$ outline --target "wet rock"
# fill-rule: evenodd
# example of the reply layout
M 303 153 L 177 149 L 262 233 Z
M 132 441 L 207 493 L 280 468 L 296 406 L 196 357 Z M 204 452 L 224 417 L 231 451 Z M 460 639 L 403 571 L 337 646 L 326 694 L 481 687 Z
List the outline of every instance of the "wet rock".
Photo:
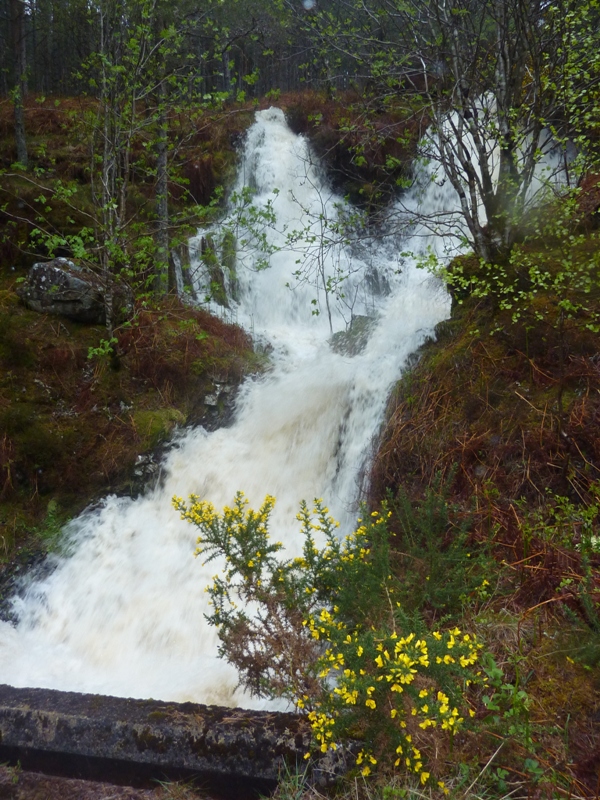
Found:
M 357 315 L 353 317 L 347 330 L 337 332 L 331 337 L 330 342 L 331 349 L 335 352 L 347 356 L 355 356 L 361 353 L 365 349 L 369 338 L 376 324 L 376 320 L 371 317 Z
M 33 265 L 27 276 L 26 282 L 17 289 L 17 293 L 28 308 L 38 312 L 65 316 L 74 321 L 93 324 L 106 324 L 105 302 L 106 286 L 100 277 L 91 271 L 78 266 L 66 258 L 57 258 L 48 262 L 39 262 Z M 131 313 L 133 306 L 133 297 L 130 289 L 122 284 L 116 283 L 113 287 L 113 304 L 116 319 L 124 319 Z
M 224 308 L 229 308 L 229 300 L 227 295 L 227 291 L 224 271 L 217 257 L 215 244 L 211 236 L 203 236 L 201 240 L 201 259 L 207 273 L 209 281 L 209 293 L 213 300 Z
M 222 260 L 223 268 L 228 278 L 229 290 L 229 294 L 235 302 L 239 302 L 240 298 L 240 289 L 237 270 L 237 243 L 234 234 L 230 231 L 226 231 L 223 237 L 222 246 Z
M 203 399 L 203 413 L 199 415 L 196 421 L 209 431 L 213 431 L 223 427 L 227 427 L 232 424 L 234 418 L 237 395 L 239 384 L 234 384 L 214 381 L 212 385 L 212 390 L 206 394 Z
M 45 551 L 41 548 L 33 551 L 26 549 L 19 551 L 11 562 L 3 566 L 0 570 L 0 621 L 16 624 L 17 619 L 14 609 L 13 600 L 25 594 L 28 588 L 34 580 L 46 578 L 55 569 L 55 562 L 49 560 Z
M 366 282 L 369 289 L 374 296 L 381 297 L 387 297 L 391 292 L 391 288 L 388 280 L 385 275 L 380 274 L 376 268 L 371 268 L 366 275 Z

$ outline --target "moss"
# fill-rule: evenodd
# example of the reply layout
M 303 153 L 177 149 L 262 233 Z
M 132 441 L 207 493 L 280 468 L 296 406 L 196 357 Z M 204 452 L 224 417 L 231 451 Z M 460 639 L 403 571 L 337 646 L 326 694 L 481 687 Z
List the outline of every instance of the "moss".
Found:
M 28 367 L 32 366 L 34 359 L 31 349 L 31 344 L 28 338 L 23 335 L 23 325 L 11 314 L 6 312 L 7 305 L 0 309 L 0 356 L 8 368 L 21 367 Z
M 162 754 L 169 751 L 173 744 L 173 740 L 172 736 L 165 735 L 154 731 L 149 727 L 144 727 L 141 731 L 133 730 L 133 738 L 139 751 L 142 752 L 149 750 L 154 753 Z
M 0 309 L 7 308 L 18 305 L 19 299 L 17 295 L 14 291 L 10 290 L 0 290 Z
M 163 711 L 153 711 L 148 714 L 148 720 L 154 723 L 164 722 L 169 716 L 167 712 Z
M 186 420 L 184 414 L 179 410 L 175 408 L 162 408 L 155 410 L 150 410 L 138 411 L 133 414 L 133 419 L 136 430 L 140 438 L 143 449 L 151 449 L 168 437 L 176 425 L 184 425 Z

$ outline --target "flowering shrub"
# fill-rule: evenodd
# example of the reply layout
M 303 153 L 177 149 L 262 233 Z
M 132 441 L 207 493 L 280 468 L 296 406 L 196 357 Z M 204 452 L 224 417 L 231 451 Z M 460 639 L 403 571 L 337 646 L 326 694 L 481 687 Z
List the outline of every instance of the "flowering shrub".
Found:
M 200 528 L 197 553 L 209 561 L 221 555 L 227 565 L 208 588 L 212 610 L 207 619 L 220 630 L 221 654 L 238 668 L 243 684 L 257 695 L 287 697 L 310 719 L 315 747 L 323 753 L 336 748 L 341 740 L 351 738 L 361 741 L 356 763 L 366 777 L 378 762 L 417 774 L 424 785 L 430 780 L 432 754 L 443 752 L 445 743 L 451 746 L 454 735 L 474 713 L 468 700 L 470 683 L 479 679 L 478 660 L 482 645 L 471 635 L 456 628 L 429 631 L 417 615 L 408 615 L 397 600 L 402 588 L 391 571 L 387 508 L 359 521 L 358 530 L 341 539 L 336 533 L 337 524 L 319 499 L 311 512 L 303 501 L 298 516 L 304 538 L 302 557 L 284 559 L 281 543 L 269 540 L 268 524 L 275 498 L 267 497 L 259 510 L 254 512 L 241 492 L 230 506 L 217 513 L 211 504 L 192 495 L 187 503 L 176 497 L 173 502 L 183 518 Z

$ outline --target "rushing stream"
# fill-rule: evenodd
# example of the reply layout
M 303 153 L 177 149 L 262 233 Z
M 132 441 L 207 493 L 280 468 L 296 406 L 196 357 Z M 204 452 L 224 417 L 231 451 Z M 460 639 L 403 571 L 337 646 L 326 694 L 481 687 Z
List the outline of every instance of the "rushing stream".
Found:
M 243 490 L 255 508 L 268 492 L 278 498 L 272 521 L 272 532 L 293 553 L 299 537 L 296 515 L 300 499 L 323 498 L 346 533 L 353 528 L 365 467 L 382 420 L 387 395 L 407 359 L 450 311 L 446 293 L 402 251 L 421 251 L 435 240 L 413 227 L 411 235 L 364 239 L 354 245 L 323 246 L 324 219 L 335 219 L 340 202 L 321 180 L 304 139 L 290 132 L 281 110 L 260 111 L 247 137 L 238 186 L 249 185 L 256 193 L 254 202 L 265 209 L 270 199 L 278 221 L 266 235 L 276 247 L 269 270 L 253 270 L 259 256 L 252 248 L 252 236 L 240 233 L 238 319 L 261 340 L 271 342 L 273 368 L 265 376 L 247 381 L 240 392 L 234 425 L 209 434 L 201 427 L 187 431 L 163 464 L 163 484 L 136 500 L 109 497 L 100 508 L 84 514 L 68 526 L 69 557 L 61 558 L 55 570 L 13 602 L 18 624 L 0 623 L 0 683 L 179 701 L 185 700 L 250 707 L 259 704 L 236 689 L 236 672 L 216 657 L 216 637 L 203 618 L 207 596 L 204 591 L 216 569 L 214 562 L 204 568 L 193 556 L 197 531 L 181 520 L 170 504 L 172 496 L 194 493 L 211 500 L 218 509 L 231 501 L 237 490 Z M 330 348 L 330 325 L 322 291 L 316 289 L 320 269 L 326 276 L 347 275 L 342 301 L 331 305 L 333 331 L 344 330 L 352 314 L 376 319 L 364 350 L 353 356 L 336 353 Z M 454 207 L 453 190 L 431 181 L 406 201 L 429 211 Z M 280 248 L 292 230 L 300 231 L 293 252 Z M 309 279 L 294 289 L 294 273 L 300 269 Z

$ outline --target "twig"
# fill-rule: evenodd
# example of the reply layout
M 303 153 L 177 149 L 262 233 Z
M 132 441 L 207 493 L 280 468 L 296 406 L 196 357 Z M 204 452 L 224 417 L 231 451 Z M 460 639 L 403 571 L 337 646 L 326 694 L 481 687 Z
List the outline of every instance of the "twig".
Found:
M 476 783 L 481 777 L 491 764 L 505 744 L 505 740 L 503 740 L 499 746 L 489 759 L 476 778 L 472 782 L 466 790 L 465 789 L 464 797 L 467 798 L 468 794 L 473 787 Z

